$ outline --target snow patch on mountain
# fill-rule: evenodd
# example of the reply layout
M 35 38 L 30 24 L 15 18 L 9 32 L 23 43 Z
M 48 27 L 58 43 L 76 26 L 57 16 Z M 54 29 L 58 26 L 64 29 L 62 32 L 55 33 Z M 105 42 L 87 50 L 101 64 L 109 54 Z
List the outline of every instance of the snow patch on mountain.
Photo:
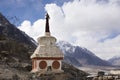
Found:
M 71 53 L 71 54 L 75 52 L 75 50 L 76 46 L 74 46 L 69 43 L 65 41 L 60 41 L 57 43 L 57 47 L 58 45 L 59 47 L 63 52 L 65 55 L 67 51 L 68 52 Z
M 60 41 L 55 44 L 61 49 L 61 50 L 64 54 L 64 61 L 75 66 L 83 66 L 87 65 L 88 67 L 88 65 L 101 66 L 107 66 L 112 65 L 110 63 L 104 60 L 103 60 L 95 55 L 95 54 L 88 50 L 88 49 L 80 47 L 81 46 L 75 46 L 65 41 Z

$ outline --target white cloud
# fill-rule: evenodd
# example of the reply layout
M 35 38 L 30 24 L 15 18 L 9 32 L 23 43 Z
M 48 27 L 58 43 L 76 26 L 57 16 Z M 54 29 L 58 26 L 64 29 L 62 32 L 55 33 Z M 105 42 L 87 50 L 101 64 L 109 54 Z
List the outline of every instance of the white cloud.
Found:
M 79 45 L 87 48 L 93 52 L 98 56 L 102 58 L 107 59 L 113 56 L 118 55 L 120 56 L 120 43 L 119 45 L 120 37 L 120 28 L 119 30 L 120 24 L 120 5 L 118 5 L 118 1 L 120 0 L 110 0 L 107 2 L 105 2 L 102 0 L 102 2 L 98 2 L 95 0 L 73 0 L 75 1 L 71 2 L 64 3 L 64 5 L 60 7 L 55 4 L 47 4 L 45 8 L 48 13 L 49 13 L 50 17 L 50 26 L 51 32 L 53 36 L 57 37 L 58 40 L 63 40 L 68 41 L 77 45 Z M 44 28 L 45 20 L 41 19 L 37 20 L 39 21 L 34 22 L 33 26 L 30 22 L 31 21 L 24 21 L 19 28 L 20 29 L 24 31 L 29 35 L 35 39 L 40 35 L 43 35 L 44 31 Z M 116 33 L 116 36 L 114 37 L 109 37 L 114 34 L 112 33 Z
M 21 24 L 22 25 L 18 27 L 19 29 L 23 31 L 27 34 L 32 37 L 33 37 L 36 41 L 38 37 L 44 35 L 44 34 L 43 30 L 44 32 L 45 20 L 41 19 L 40 19 L 35 22 L 33 23 L 35 24 L 31 24 L 31 22 L 27 20 L 26 20 Z

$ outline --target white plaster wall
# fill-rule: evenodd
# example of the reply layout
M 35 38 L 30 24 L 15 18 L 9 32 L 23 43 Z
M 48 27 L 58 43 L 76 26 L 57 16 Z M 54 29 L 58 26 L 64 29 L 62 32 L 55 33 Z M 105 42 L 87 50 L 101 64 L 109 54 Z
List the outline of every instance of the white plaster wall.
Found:
M 120 70 L 111 70 L 110 73 L 113 74 L 120 74 Z
M 47 37 L 48 36 L 42 36 L 44 37 L 40 37 L 38 41 L 39 41 L 39 45 L 35 51 L 34 52 L 32 56 L 31 57 L 31 58 L 38 57 L 64 57 L 64 56 L 62 52 L 56 45 L 56 43 L 55 45 L 56 39 L 55 38 L 51 36 Z
M 38 65 L 37 67 L 38 63 L 37 62 L 39 61 L 35 60 L 34 61 L 34 62 L 32 66 L 34 66 L 34 69 L 33 67 L 32 72 L 37 72 L 38 70 Z M 35 65 L 36 65 L 36 66 L 35 67 Z

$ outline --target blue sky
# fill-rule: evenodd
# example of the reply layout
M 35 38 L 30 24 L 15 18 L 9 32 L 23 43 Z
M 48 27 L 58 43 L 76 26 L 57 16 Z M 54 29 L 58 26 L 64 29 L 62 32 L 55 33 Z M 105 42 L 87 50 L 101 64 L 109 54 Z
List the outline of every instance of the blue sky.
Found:
M 50 30 L 52 35 L 56 37 L 58 41 L 60 40 L 64 40 L 69 42 L 75 45 L 80 45 L 78 46 L 84 47 L 95 53 L 98 56 L 104 59 L 108 59 L 114 56 L 120 56 L 120 0 L 1 0 L 0 5 L 0 12 L 8 18 L 13 24 L 17 25 L 18 28 L 33 38 L 37 41 L 37 38 L 44 35 L 45 17 L 44 18 L 46 10 L 49 13 L 50 17 Z M 17 22 L 13 21 L 17 18 Z M 11 17 L 15 17 L 12 20 Z
M 13 24 L 15 19 L 11 19 L 11 17 L 16 17 L 18 19 L 19 23 L 20 23 L 25 20 L 31 20 L 29 21 L 33 22 L 40 18 L 44 18 L 45 10 L 44 8 L 46 4 L 55 3 L 60 6 L 63 5 L 64 2 L 67 2 L 71 0 L 1 0 L 0 3 L 0 12 L 6 16 Z

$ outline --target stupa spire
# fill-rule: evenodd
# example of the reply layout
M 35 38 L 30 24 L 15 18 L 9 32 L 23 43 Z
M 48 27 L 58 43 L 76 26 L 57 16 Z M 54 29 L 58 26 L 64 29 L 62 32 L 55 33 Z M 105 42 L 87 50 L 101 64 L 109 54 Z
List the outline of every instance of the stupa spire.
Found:
M 49 26 L 49 20 L 50 18 L 47 12 L 46 17 L 46 23 L 45 28 L 45 32 L 50 33 Z

